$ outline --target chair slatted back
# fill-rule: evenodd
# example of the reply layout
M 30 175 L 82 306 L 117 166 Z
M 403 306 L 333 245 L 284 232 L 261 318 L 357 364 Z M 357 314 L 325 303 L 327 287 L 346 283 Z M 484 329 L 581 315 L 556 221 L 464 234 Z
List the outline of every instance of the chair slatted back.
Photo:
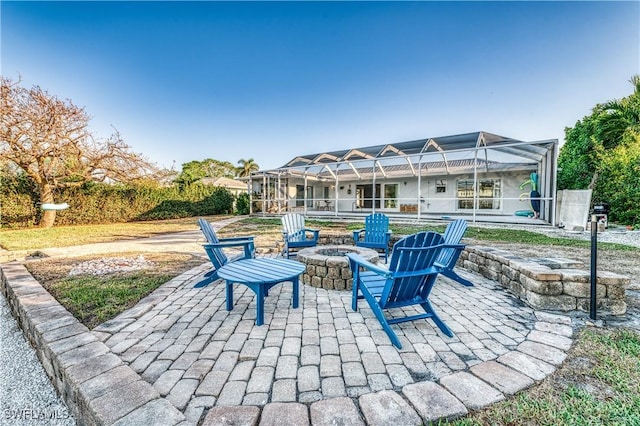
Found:
M 445 239 L 439 234 L 432 232 L 422 232 L 400 239 L 394 246 L 388 270 L 392 273 L 392 278 L 388 279 L 380 300 L 380 307 L 404 306 L 419 303 L 426 300 L 437 277 L 437 270 L 434 274 L 433 265 L 442 248 Z
M 366 217 L 365 222 L 365 228 L 364 241 L 367 243 L 371 243 L 384 245 L 387 241 L 387 236 L 386 234 L 389 228 L 389 218 L 385 214 L 379 213 L 375 213 Z
M 305 219 L 303 215 L 296 213 L 288 213 L 281 217 L 283 227 L 283 231 L 287 233 L 287 241 L 292 242 L 304 241 L 306 238 L 304 228 L 305 230 Z
M 216 268 L 223 266 L 228 262 L 228 257 L 224 253 L 222 249 L 218 248 L 208 247 L 204 247 L 210 259 Z M 206 239 L 209 244 L 218 244 L 219 240 L 211 224 L 207 220 L 203 218 L 199 218 L 198 221 L 199 226 Z
M 443 235 L 444 239 L 444 244 L 459 244 L 468 226 L 467 221 L 459 219 L 449 223 Z M 443 249 L 436 260 L 436 264 L 452 267 L 455 265 L 450 265 L 456 252 L 456 249 Z

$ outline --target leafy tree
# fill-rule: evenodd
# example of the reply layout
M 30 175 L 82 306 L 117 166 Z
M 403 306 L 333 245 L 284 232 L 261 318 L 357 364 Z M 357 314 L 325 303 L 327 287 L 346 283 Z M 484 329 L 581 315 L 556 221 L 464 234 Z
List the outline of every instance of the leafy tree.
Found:
M 204 160 L 205 165 L 205 169 L 207 173 L 207 177 L 221 177 L 234 178 L 235 176 L 236 169 L 232 163 L 227 161 L 221 161 L 213 159 Z
M 259 165 L 255 162 L 253 158 L 250 158 L 246 160 L 241 158 L 238 162 L 239 166 L 237 169 L 237 176 L 242 177 L 247 177 L 254 171 L 259 171 Z
M 601 174 L 602 178 L 598 179 L 595 191 L 596 196 L 609 202 L 612 208 L 612 219 L 623 223 L 637 226 L 640 225 L 640 207 L 637 202 L 640 198 L 640 134 L 633 136 L 627 136 L 621 144 L 603 154 Z
M 182 165 L 182 171 L 175 180 L 175 182 L 181 185 L 189 185 L 203 178 L 210 177 L 223 177 L 234 178 L 236 169 L 231 162 L 221 161 L 213 159 L 206 159 L 202 161 L 191 161 Z
M 559 169 L 558 178 L 558 189 L 583 189 L 590 188 L 594 190 L 593 198 L 599 202 L 606 201 L 610 202 L 612 220 L 622 221 L 629 224 L 640 224 L 640 206 L 637 202 L 640 197 L 640 76 L 636 75 L 629 80 L 634 87 L 634 93 L 620 100 L 613 100 L 603 104 L 599 104 L 594 107 L 591 115 L 585 117 L 572 128 L 565 129 L 565 143 L 561 150 L 558 162 Z
M 207 176 L 201 162 L 197 161 L 192 161 L 187 163 L 182 164 L 182 171 L 175 180 L 175 182 L 181 185 L 188 185 L 193 183 Z
M 97 139 L 88 129 L 89 117 L 83 108 L 76 106 L 69 100 L 62 100 L 37 86 L 28 89 L 6 77 L 0 77 L 0 156 L 23 171 L 37 186 L 41 203 L 54 203 L 55 189 L 80 184 L 89 181 L 127 182 L 150 176 L 157 172 L 156 167 L 138 154 L 131 152 L 129 146 L 125 144 L 117 132 L 107 139 Z M 51 227 L 55 219 L 55 210 L 46 210 L 40 220 L 40 227 Z
M 582 121 L 578 121 L 574 127 L 565 129 L 565 143 L 561 149 L 558 161 L 558 189 L 586 189 L 591 185 L 598 168 L 598 158 L 597 153 L 602 151 L 602 145 L 598 137 L 599 118 L 603 112 L 597 106 L 590 116 L 584 117 Z

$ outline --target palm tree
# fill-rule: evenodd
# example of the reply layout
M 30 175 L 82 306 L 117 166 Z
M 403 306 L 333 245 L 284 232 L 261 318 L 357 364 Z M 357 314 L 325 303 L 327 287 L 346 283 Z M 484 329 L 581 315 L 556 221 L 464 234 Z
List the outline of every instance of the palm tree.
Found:
M 240 165 L 237 169 L 237 175 L 240 177 L 247 177 L 254 171 L 259 171 L 259 165 L 255 162 L 253 158 L 250 158 L 246 160 L 241 158 L 238 162 L 239 166 Z
M 622 99 L 610 101 L 603 105 L 603 114 L 600 121 L 602 127 L 601 128 L 602 141 L 605 148 L 613 148 L 621 144 L 625 136 L 640 135 L 640 75 L 634 75 L 629 81 L 634 87 L 634 94 Z

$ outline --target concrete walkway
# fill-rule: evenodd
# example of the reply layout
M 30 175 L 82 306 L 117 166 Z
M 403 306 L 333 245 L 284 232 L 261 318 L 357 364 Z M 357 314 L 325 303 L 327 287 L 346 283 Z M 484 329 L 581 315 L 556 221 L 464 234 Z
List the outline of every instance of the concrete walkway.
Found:
M 245 286 L 235 286 L 235 308 L 228 312 L 224 306 L 224 285 L 219 281 L 199 290 L 193 288 L 209 265 L 203 265 L 168 282 L 130 310 L 90 332 L 63 314 L 36 308 L 32 301 L 54 306 L 16 264 L 3 269 L 3 287 L 32 341 L 47 347 L 41 350 L 44 365 L 76 414 L 88 423 L 135 424 L 151 418 L 165 424 L 223 424 L 270 425 L 280 424 L 411 425 L 457 417 L 496 402 L 546 377 L 563 361 L 572 342 L 573 325 L 569 317 L 532 311 L 491 281 L 475 275 L 464 274 L 477 285 L 469 289 L 442 277 L 431 296 L 434 307 L 456 335 L 452 338 L 445 337 L 429 319 L 394 325 L 404 349 L 395 349 L 364 301 L 357 312 L 351 311 L 351 292 L 330 291 L 301 285 L 300 308 L 291 309 L 291 283 L 273 287 L 265 303 L 265 326 L 255 326 L 255 297 Z M 161 243 L 147 243 L 142 245 L 158 249 Z M 412 314 L 411 307 L 397 315 Z

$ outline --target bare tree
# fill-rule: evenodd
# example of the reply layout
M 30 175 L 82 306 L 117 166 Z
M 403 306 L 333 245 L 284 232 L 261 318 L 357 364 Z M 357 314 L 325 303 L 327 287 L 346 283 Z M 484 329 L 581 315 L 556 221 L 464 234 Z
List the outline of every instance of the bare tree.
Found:
M 149 177 L 158 171 L 156 167 L 139 154 L 133 153 L 116 131 L 109 139 L 96 139 L 88 129 L 89 117 L 83 108 L 77 107 L 69 100 L 63 101 L 37 86 L 28 89 L 21 86 L 19 81 L 15 82 L 5 77 L 0 77 L 0 155 L 6 160 L 20 168 L 35 182 L 39 189 L 41 203 L 54 203 L 54 189 L 66 186 L 78 185 L 88 181 L 126 182 Z M 54 224 L 56 210 L 45 210 L 39 225 L 48 228 Z

